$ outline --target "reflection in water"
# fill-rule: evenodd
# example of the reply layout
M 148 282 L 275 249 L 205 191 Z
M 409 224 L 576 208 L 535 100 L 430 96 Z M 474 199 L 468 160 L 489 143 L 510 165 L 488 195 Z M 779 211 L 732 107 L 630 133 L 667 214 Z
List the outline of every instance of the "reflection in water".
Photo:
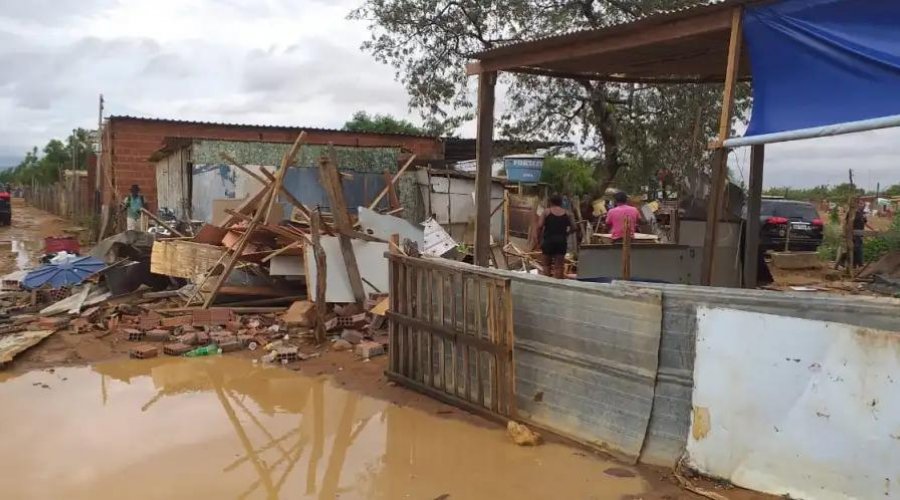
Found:
M 32 241 L 24 241 L 13 239 L 10 242 L 11 251 L 16 254 L 16 266 L 18 270 L 30 269 L 34 264 L 37 254 L 42 247 L 42 242 L 36 240 Z
M 534 449 L 512 446 L 501 429 L 487 429 L 382 402 L 334 387 L 327 379 L 306 377 L 278 368 L 270 368 L 227 357 L 193 360 L 163 359 L 102 364 L 89 368 L 65 368 L 50 372 L 34 372 L 0 381 L 0 423 L 4 438 L 0 443 L 0 487 L 9 498 L 336 498 L 398 499 L 471 498 L 615 498 L 639 494 L 647 487 L 640 478 L 614 478 L 602 472 L 613 465 L 552 443 Z

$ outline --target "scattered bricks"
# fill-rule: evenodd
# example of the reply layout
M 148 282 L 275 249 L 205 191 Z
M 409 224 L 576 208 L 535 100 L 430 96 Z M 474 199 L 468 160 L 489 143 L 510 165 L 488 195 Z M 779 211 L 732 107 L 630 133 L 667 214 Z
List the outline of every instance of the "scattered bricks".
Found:
M 385 352 L 381 343 L 370 341 L 365 341 L 355 346 L 355 354 L 365 359 L 377 356 L 383 355 Z
M 287 363 L 299 360 L 299 349 L 296 347 L 292 347 L 282 346 L 276 348 L 273 353 L 275 354 L 275 360 L 283 363 Z
M 171 336 L 170 332 L 166 330 L 156 328 L 158 329 L 152 329 L 147 331 L 145 337 L 147 341 L 161 342 L 165 342 L 169 340 Z
M 80 316 L 86 319 L 90 322 L 95 322 L 98 318 L 100 314 L 100 306 L 96 306 L 89 308 L 82 312 Z
M 208 309 L 200 309 L 192 311 L 192 324 L 195 326 L 221 326 L 227 324 L 235 319 L 233 311 L 228 308 L 212 308 Z
M 124 314 L 119 317 L 120 324 L 124 324 L 139 325 L 141 317 L 134 315 L 126 315 Z
M 192 346 L 181 343 L 173 343 L 171 344 L 166 344 L 163 350 L 166 355 L 173 356 L 181 356 L 191 350 Z
M 211 337 L 209 333 L 202 331 L 196 333 L 196 345 L 206 345 L 210 343 Z
M 346 341 L 347 340 L 339 339 L 334 341 L 331 346 L 332 350 L 337 351 L 345 351 L 353 349 L 353 345 Z
M 237 342 L 237 337 L 232 332 L 226 331 L 219 331 L 208 334 L 209 339 L 213 342 L 219 344 L 227 342 Z
M 71 324 L 74 334 L 81 334 L 85 333 L 90 330 L 92 326 L 89 320 L 82 317 L 72 320 Z
M 189 345 L 193 345 L 198 344 L 198 334 L 195 332 L 191 332 L 189 333 L 185 333 L 177 336 L 176 338 L 177 342 L 182 344 Z
M 286 325 L 295 326 L 311 327 L 315 325 L 316 317 L 316 307 L 314 303 L 309 301 L 295 301 L 283 315 L 282 319 Z
M 181 327 L 193 324 L 192 323 L 193 319 L 192 315 L 182 315 L 168 318 L 164 318 L 160 321 L 160 325 L 164 327 Z
M 147 345 L 141 345 L 134 348 L 130 350 L 129 355 L 131 358 L 140 359 L 147 359 L 154 358 L 158 356 L 158 350 L 156 347 Z
M 64 328 L 68 326 L 70 321 L 67 317 L 43 317 L 38 320 L 38 325 L 40 329 L 49 330 L 58 330 Z
M 154 329 L 160 326 L 160 319 L 148 316 L 142 316 L 139 322 L 139 328 L 146 330 Z
M 241 344 L 244 348 L 248 348 L 251 343 L 255 342 L 259 345 L 259 341 L 254 336 L 250 335 L 237 335 L 237 339 Z
M 128 341 L 143 341 L 145 336 L 144 332 L 140 330 L 132 328 L 120 328 L 119 331 L 127 336 Z
M 348 329 L 343 331 L 341 335 L 341 339 L 346 341 L 354 345 L 360 344 L 363 340 L 364 335 L 360 332 L 355 330 L 350 330 Z
M 238 332 L 242 328 L 242 324 L 239 320 L 235 320 L 227 323 L 225 326 L 226 329 L 234 332 Z
M 243 349 L 243 345 L 236 339 L 223 342 L 217 344 L 222 351 L 224 353 L 237 351 Z

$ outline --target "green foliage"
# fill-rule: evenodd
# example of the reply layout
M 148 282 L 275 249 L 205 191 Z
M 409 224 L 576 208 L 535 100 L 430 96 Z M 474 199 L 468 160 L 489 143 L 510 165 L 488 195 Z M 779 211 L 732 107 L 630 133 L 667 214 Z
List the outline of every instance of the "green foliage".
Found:
M 887 197 L 891 197 L 900 196 L 900 184 L 894 184 L 883 191 L 882 196 Z
M 837 259 L 837 255 L 839 250 L 842 245 L 843 236 L 840 224 L 829 224 L 824 227 L 823 232 L 823 241 L 818 250 L 818 254 L 822 260 L 833 261 Z
M 829 212 L 829 224 L 834 225 L 840 225 L 840 212 L 836 204 Z
M 871 262 L 877 260 L 887 253 L 900 251 L 900 214 L 896 214 L 892 220 L 890 227 L 884 232 L 877 237 L 867 238 L 864 239 L 864 258 L 865 262 Z
M 763 194 L 767 196 L 779 196 L 789 200 L 808 201 L 829 201 L 841 204 L 846 204 L 850 197 L 864 195 L 865 191 L 863 189 L 855 188 L 848 183 L 843 183 L 836 186 L 822 185 L 811 188 L 799 188 L 779 187 L 771 188 L 764 190 Z
M 593 166 L 586 160 L 576 157 L 547 157 L 544 161 L 541 177 L 541 182 L 549 184 L 552 191 L 562 194 L 580 196 L 592 192 L 596 184 L 593 174 Z
M 714 85 L 667 85 L 659 86 L 566 79 L 501 72 L 498 100 L 506 99 L 506 113 L 497 119 L 501 137 L 512 139 L 570 140 L 577 133 L 588 150 L 597 155 L 593 171 L 596 192 L 602 192 L 612 179 L 627 186 L 645 186 L 663 167 L 694 188 L 700 188 L 699 176 L 709 168 L 707 142 L 715 133 L 723 87 Z M 461 70 L 471 59 L 471 54 L 515 42 L 584 29 L 595 29 L 641 18 L 659 11 L 697 5 L 701 0 L 600 0 L 588 1 L 554 0 L 365 0 L 349 17 L 367 22 L 372 36 L 362 47 L 380 61 L 392 65 L 410 95 L 410 106 L 421 114 L 428 130 L 452 131 L 475 115 L 473 80 Z M 735 117 L 743 118 L 749 105 L 747 85 L 739 85 Z
M 354 132 L 362 132 L 392 134 L 425 135 L 425 131 L 406 120 L 398 119 L 388 115 L 377 114 L 370 116 L 366 111 L 357 111 L 353 116 L 351 120 L 345 123 L 342 130 Z
M 88 156 L 91 151 L 91 141 L 89 131 L 80 128 L 75 130 L 64 142 L 57 139 L 50 140 L 40 152 L 37 147 L 26 153 L 26 158 L 15 167 L 0 173 L 0 183 L 12 183 L 29 184 L 34 182 L 40 185 L 52 184 L 59 180 L 63 170 L 70 169 L 74 166 L 80 170 L 86 169 Z

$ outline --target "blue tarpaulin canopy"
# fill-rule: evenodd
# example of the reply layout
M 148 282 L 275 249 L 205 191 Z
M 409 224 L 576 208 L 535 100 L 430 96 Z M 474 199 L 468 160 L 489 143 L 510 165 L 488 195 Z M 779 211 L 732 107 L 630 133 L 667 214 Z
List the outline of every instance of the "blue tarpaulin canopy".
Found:
M 730 140 L 725 145 L 734 146 L 821 136 L 900 125 L 900 0 L 786 0 L 778 3 L 746 6 L 744 18 L 744 39 L 749 52 L 753 83 L 753 107 L 750 125 L 744 137 Z

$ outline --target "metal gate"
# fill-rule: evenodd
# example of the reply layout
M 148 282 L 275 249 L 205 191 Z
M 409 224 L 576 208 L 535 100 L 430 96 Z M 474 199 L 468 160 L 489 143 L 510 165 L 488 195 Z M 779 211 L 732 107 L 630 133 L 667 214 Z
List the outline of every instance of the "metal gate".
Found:
M 412 258 L 397 254 L 390 254 L 390 336 L 388 377 L 404 385 L 465 409 L 493 417 L 512 417 L 515 413 L 515 381 L 513 355 L 513 325 L 510 280 L 435 259 Z

